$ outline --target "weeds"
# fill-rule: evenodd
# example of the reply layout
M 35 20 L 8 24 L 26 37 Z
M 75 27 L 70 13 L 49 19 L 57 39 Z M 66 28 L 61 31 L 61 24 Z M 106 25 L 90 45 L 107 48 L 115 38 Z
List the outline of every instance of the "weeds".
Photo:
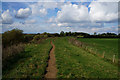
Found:
M 21 54 L 19 53 L 24 52 L 25 46 L 26 45 L 21 43 L 17 45 L 13 45 L 9 47 L 5 48 L 3 48 L 2 53 L 2 57 L 3 63 L 5 60 L 9 60 L 10 58 L 15 56 L 16 55 Z

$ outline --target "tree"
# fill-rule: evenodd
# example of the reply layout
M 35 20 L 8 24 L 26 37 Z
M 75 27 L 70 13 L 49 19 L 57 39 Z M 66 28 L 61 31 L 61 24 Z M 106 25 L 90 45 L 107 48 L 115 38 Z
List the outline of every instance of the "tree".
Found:
M 61 31 L 60 34 L 60 36 L 64 36 L 64 31 Z
M 71 36 L 71 30 L 68 34 L 68 36 Z
M 94 32 L 94 35 L 97 35 L 97 32 Z
M 73 36 L 77 36 L 77 32 L 75 32 L 74 31 Z

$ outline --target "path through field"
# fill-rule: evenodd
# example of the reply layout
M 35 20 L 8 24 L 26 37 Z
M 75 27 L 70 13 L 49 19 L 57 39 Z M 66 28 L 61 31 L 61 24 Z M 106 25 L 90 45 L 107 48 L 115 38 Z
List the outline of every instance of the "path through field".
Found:
M 55 46 L 52 42 L 51 40 L 51 42 L 52 48 L 50 52 L 50 58 L 48 62 L 47 73 L 45 74 L 45 78 L 56 78 L 57 73 L 56 62 L 55 55 L 54 54 Z

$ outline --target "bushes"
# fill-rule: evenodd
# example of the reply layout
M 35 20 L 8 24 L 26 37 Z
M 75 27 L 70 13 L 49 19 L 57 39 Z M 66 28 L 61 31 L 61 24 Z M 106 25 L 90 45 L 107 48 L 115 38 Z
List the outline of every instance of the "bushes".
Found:
M 27 43 L 31 41 L 32 41 L 32 40 L 34 36 L 35 35 L 31 35 L 27 34 L 29 35 L 24 35 L 24 42 Z
M 17 55 L 24 51 L 25 48 L 23 43 L 21 42 L 24 42 L 24 35 L 22 30 L 16 29 L 12 29 L 14 30 L 4 32 L 2 35 L 2 47 L 3 45 L 2 50 L 2 57 L 3 65 L 4 67 L 8 65 L 9 67 L 8 62 L 9 62 L 13 59 L 11 58 L 16 58 L 16 56 L 20 57 Z
M 5 47 L 16 44 L 20 43 L 24 41 L 24 38 L 23 31 L 18 29 L 12 29 L 14 30 L 4 32 L 2 36 L 2 41 L 3 47 Z
M 49 36 L 47 35 L 36 35 L 35 37 L 34 35 L 32 42 L 36 43 L 40 43 L 42 40 L 47 38 Z

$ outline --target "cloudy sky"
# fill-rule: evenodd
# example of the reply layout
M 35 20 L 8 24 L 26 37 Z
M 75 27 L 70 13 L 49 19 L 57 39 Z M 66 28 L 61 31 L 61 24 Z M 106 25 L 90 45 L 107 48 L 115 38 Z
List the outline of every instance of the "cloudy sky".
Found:
M 26 33 L 43 33 L 41 32 L 60 33 L 58 32 L 63 31 L 67 32 L 69 31 L 76 32 L 84 32 L 91 33 L 91 34 L 95 32 L 101 33 L 106 32 L 111 32 L 118 33 L 118 3 L 116 2 L 100 2 L 96 1 L 86 2 L 70 2 L 62 0 L 62 2 L 46 2 L 42 1 L 34 2 L 2 2 L 2 4 L 0 4 L 2 7 L 2 12 L 0 15 L 0 21 L 2 24 L 2 32 L 16 28 L 23 30 Z

